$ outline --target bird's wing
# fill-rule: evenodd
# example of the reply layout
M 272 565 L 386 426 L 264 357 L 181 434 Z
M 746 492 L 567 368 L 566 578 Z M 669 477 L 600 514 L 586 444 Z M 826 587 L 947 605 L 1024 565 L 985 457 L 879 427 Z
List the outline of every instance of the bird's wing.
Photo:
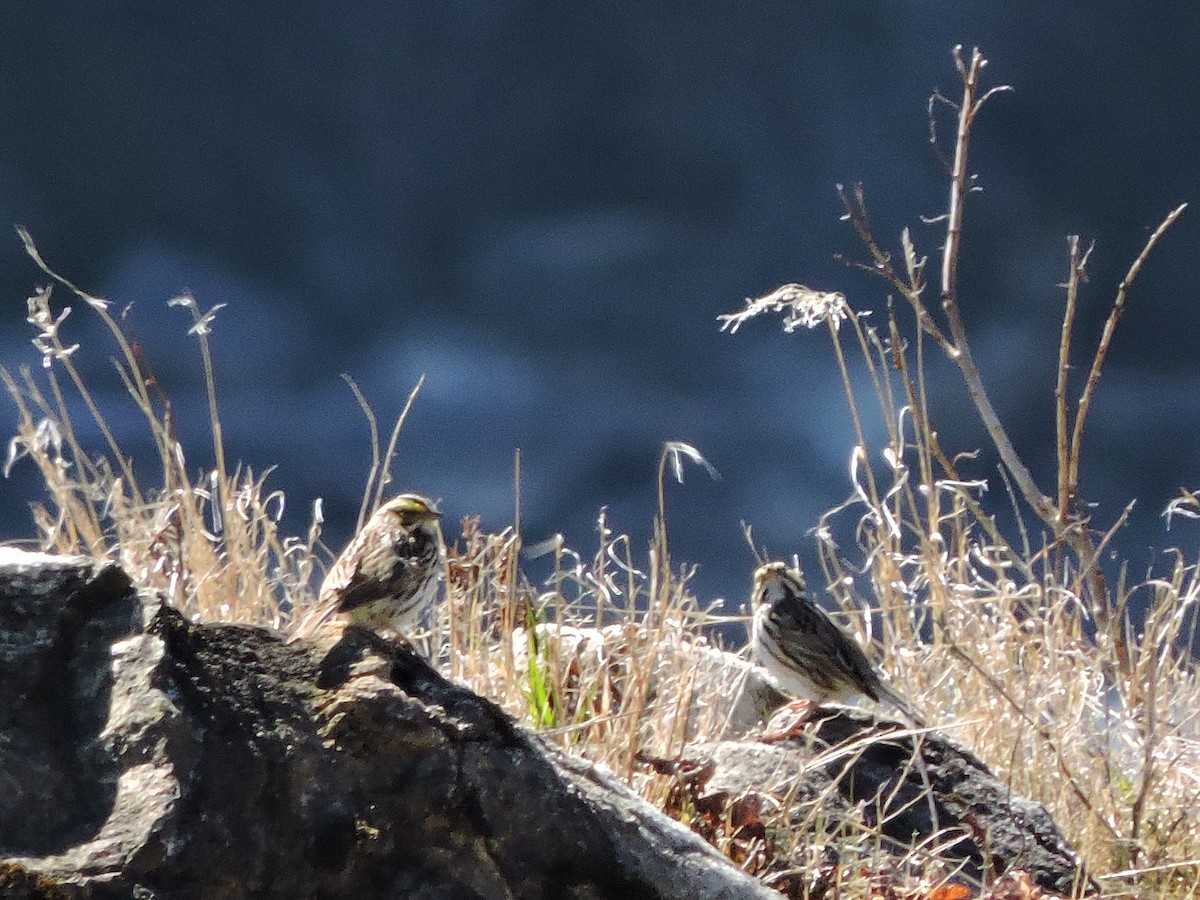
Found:
M 333 567 L 322 586 L 321 597 L 336 597 L 337 610 L 344 612 L 384 599 L 411 595 L 425 578 L 429 568 L 438 559 L 439 549 L 436 537 L 421 529 L 408 530 L 396 527 L 385 535 L 375 534 L 366 546 L 349 548 L 338 561 L 346 560 L 347 565 Z
M 331 569 L 322 584 L 320 594 L 322 600 L 331 602 L 339 612 L 347 612 L 389 595 L 392 578 L 386 576 L 390 558 L 398 561 L 393 545 L 397 539 L 404 540 L 405 533 L 385 535 L 376 530 L 370 535 L 364 528 Z
M 363 546 L 370 538 L 366 529 L 359 531 L 334 562 L 321 584 L 317 602 L 297 624 L 289 641 L 311 637 L 340 613 L 370 600 L 364 594 L 362 587 L 365 581 L 363 574 Z M 348 596 L 352 601 L 349 606 L 346 602 Z
M 833 680 L 830 676 L 836 671 L 860 692 L 876 701 L 880 699 L 878 691 L 880 683 L 874 668 L 857 643 L 832 620 L 815 602 L 789 589 L 772 607 L 769 616 L 777 625 L 777 636 L 790 656 L 802 660 L 806 657 L 825 657 L 825 666 L 813 666 L 813 671 L 822 673 L 823 678 L 813 678 L 822 687 L 837 688 L 836 683 L 822 684 Z

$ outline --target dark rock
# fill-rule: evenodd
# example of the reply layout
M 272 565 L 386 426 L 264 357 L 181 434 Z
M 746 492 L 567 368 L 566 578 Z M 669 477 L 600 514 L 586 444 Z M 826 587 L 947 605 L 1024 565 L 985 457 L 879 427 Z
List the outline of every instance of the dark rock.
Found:
M 113 773 L 96 742 L 107 718 L 112 688 L 108 651 L 115 641 L 141 630 L 142 608 L 124 573 L 117 567 L 84 559 L 21 553 L 20 562 L 5 567 L 0 583 L 0 847 L 16 853 L 43 855 L 60 851 L 98 829 L 113 801 Z
M 936 733 L 921 733 L 841 707 L 820 710 L 801 735 L 778 743 L 731 741 L 688 748 L 693 764 L 707 766 L 702 803 L 713 804 L 758 794 L 787 800 L 795 822 L 845 822 L 853 830 L 876 827 L 899 859 L 915 845 L 937 848 L 937 856 L 957 871 L 956 879 L 978 884 L 1021 869 L 1038 887 L 1068 896 L 1099 892 L 1045 808 L 1015 794 L 976 757 Z M 939 840 L 925 841 L 937 833 Z
M 189 897 L 630 898 L 777 896 L 738 871 L 705 843 L 587 764 L 564 758 L 518 727 L 493 704 L 443 679 L 409 648 L 352 628 L 332 649 L 285 643 L 277 632 L 234 625 L 194 625 L 169 607 L 156 607 L 148 628 L 142 629 L 144 602 L 118 568 L 85 560 L 19 554 L 0 564 L 0 897 Z

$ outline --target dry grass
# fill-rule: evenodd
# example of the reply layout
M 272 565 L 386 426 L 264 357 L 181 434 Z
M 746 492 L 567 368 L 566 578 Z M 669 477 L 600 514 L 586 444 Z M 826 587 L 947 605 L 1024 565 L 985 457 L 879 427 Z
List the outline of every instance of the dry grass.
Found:
M 724 319 L 731 332 L 758 314 L 783 315 L 786 330 L 822 328 L 834 344 L 855 429 L 850 497 L 815 525 L 824 582 L 865 640 L 874 642 L 893 681 L 924 714 L 1008 778 L 1013 790 L 1044 803 L 1112 897 L 1131 892 L 1183 897 L 1200 893 L 1200 693 L 1191 657 L 1200 587 L 1196 565 L 1178 552 L 1165 573 L 1142 584 L 1108 583 L 1096 562 L 1110 535 L 1079 515 L 1078 465 L 1085 419 L 1113 329 L 1105 329 L 1078 404 L 1066 402 L 1073 316 L 1088 254 L 1071 241 L 1056 396 L 1060 470 L 1053 490 L 1038 491 L 987 400 L 956 311 L 958 234 L 966 190 L 966 136 L 988 92 L 977 95 L 980 61 L 957 58 L 963 78 L 938 311 L 924 307 L 924 260 L 904 230 L 898 271 L 874 238 L 860 189 L 843 192 L 848 215 L 870 257 L 862 266 L 885 280 L 891 296 L 881 328 L 871 328 L 841 295 L 789 285 Z M 599 518 L 597 547 L 587 558 L 557 542 L 537 550 L 553 557 L 552 575 L 535 585 L 523 574 L 519 511 L 511 528 L 489 534 L 467 519 L 447 559 L 447 596 L 426 638 L 434 662 L 567 750 L 603 763 L 651 800 L 693 825 L 744 867 L 797 894 L 880 895 L 880 886 L 855 859 L 869 859 L 878 836 L 811 822 L 826 840 L 802 844 L 777 811 L 730 807 L 716 813 L 699 808 L 679 773 L 664 774 L 638 758 L 679 759 L 688 743 L 721 734 L 738 674 L 715 661 L 706 632 L 718 619 L 689 592 L 689 570 L 670 562 L 665 512 L 667 472 L 692 453 L 685 445 L 667 445 L 659 462 L 656 535 L 644 553 Z M 19 413 L 8 466 L 27 456 L 45 482 L 45 500 L 32 510 L 43 549 L 116 559 L 136 580 L 198 620 L 247 622 L 286 629 L 292 611 L 312 601 L 312 586 L 330 555 L 320 542 L 319 504 L 307 535 L 287 538 L 278 531 L 281 501 L 261 476 L 227 465 L 207 340 L 212 319 L 189 296 L 170 301 L 188 312 L 209 393 L 214 468 L 196 479 L 169 409 L 105 301 L 89 295 L 50 270 L 25 234 L 27 248 L 59 292 L 66 290 L 107 325 L 116 344 L 116 374 L 145 418 L 156 449 L 156 471 L 135 473 L 73 361 L 49 286 L 28 300 L 41 367 L 0 372 Z M 959 365 L 989 435 L 1005 461 L 1000 480 L 983 476 L 939 444 L 925 386 L 926 354 L 944 351 Z M 396 437 L 382 452 L 372 417 L 374 475 L 364 493 L 364 511 L 380 502 Z M 980 503 L 987 487 L 1011 496 L 1014 525 L 1002 529 Z M 1146 255 L 1181 208 L 1157 231 L 1117 291 L 1112 327 Z M 71 410 L 83 410 L 103 437 L 102 448 L 82 446 Z M 1139 627 L 1129 624 L 1128 605 L 1140 593 L 1150 601 Z M 869 422 L 882 422 L 889 437 L 880 447 L 868 445 Z M 1194 516 L 1200 500 L 1185 492 L 1171 512 Z M 918 896 L 931 881 L 909 887 L 889 883 L 894 896 Z M 856 395 L 859 371 L 869 374 L 870 395 Z M 843 854 L 840 865 L 827 864 L 832 845 Z
M 840 314 L 818 319 L 842 352 L 840 322 L 847 323 L 876 388 L 874 397 L 856 398 L 849 377 L 844 380 L 848 402 L 864 417 L 868 403 L 891 436 L 884 446 L 854 448 L 855 485 L 848 503 L 824 516 L 815 528 L 826 584 L 851 621 L 881 648 L 884 666 L 931 723 L 947 731 L 1007 778 L 1014 791 L 1045 803 L 1089 867 L 1115 896 L 1134 884 L 1188 897 L 1200 886 L 1200 761 L 1197 723 L 1200 695 L 1191 658 L 1200 588 L 1196 567 L 1177 552 L 1163 577 L 1135 586 L 1118 585 L 1115 602 L 1124 626 L 1120 642 L 1097 635 L 1096 617 L 1071 555 L 1049 537 L 1037 547 L 1011 545 L 979 503 L 987 483 L 969 479 L 941 453 L 919 390 L 903 392 L 923 376 L 908 369 L 908 352 L 899 353 L 844 302 L 823 296 L 818 303 Z M 1151 596 L 1139 633 L 1128 623 L 1127 608 L 1138 590 Z M 751 313 L 778 312 L 778 292 L 747 307 Z M 789 285 L 788 303 L 805 304 L 812 292 Z M 848 559 L 833 535 L 850 532 L 854 545 Z M 894 336 L 900 328 L 893 310 L 886 328 Z M 855 593 L 860 584 L 873 595 L 864 600 Z

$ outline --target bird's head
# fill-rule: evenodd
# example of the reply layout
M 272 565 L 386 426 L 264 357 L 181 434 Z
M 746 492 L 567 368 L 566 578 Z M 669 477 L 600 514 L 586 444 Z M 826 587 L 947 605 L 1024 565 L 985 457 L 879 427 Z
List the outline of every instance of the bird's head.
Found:
M 376 514 L 377 518 L 388 517 L 408 531 L 417 530 L 440 535 L 439 521 L 442 514 L 433 501 L 418 494 L 407 493 L 396 496 L 380 507 Z
M 806 591 L 805 581 L 799 569 L 789 568 L 784 562 L 774 561 L 760 566 L 753 575 L 752 610 L 756 611 L 764 606 L 772 607 L 788 596 L 803 596 Z

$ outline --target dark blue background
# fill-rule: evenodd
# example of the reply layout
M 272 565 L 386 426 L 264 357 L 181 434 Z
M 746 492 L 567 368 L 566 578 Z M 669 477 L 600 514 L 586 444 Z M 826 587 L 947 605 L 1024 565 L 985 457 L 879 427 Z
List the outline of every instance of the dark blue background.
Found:
M 130 325 L 177 410 L 194 467 L 209 463 L 201 366 L 183 314 L 163 302 L 187 287 L 205 308 L 223 302 L 213 337 L 228 452 L 259 470 L 278 463 L 270 483 L 288 492 L 290 525 L 299 533 L 313 497 L 324 496 L 331 544 L 348 537 L 369 460 L 366 423 L 338 373 L 350 372 L 388 424 L 422 371 L 429 376 L 401 440 L 396 484 L 441 496 L 450 518 L 478 512 L 490 528 L 511 522 L 513 448 L 523 450 L 524 526 L 529 542 L 559 531 L 587 551 L 597 508 L 610 505 L 612 525 L 645 541 L 653 509 L 655 461 L 663 440 L 689 440 L 724 476 L 712 483 L 697 469 L 668 495 L 675 555 L 700 564 L 699 593 L 741 599 L 752 562 L 738 523 L 746 519 L 773 553 L 812 552 L 805 534 L 820 511 L 846 496 L 851 433 L 828 340 L 755 321 L 735 337 L 719 334 L 715 317 L 788 280 L 846 292 L 854 306 L 882 308 L 882 286 L 832 261 L 834 252 L 860 253 L 835 197 L 834 183 L 864 181 L 879 234 L 894 247 L 900 227 L 911 225 L 925 253 L 938 254 L 940 230 L 918 221 L 945 208 L 945 177 L 927 142 L 926 101 L 933 87 L 957 96 L 950 46 L 979 44 L 991 58 L 990 78 L 1016 89 L 992 102 L 975 133 L 973 167 L 985 189 L 969 205 L 961 298 L 981 368 L 1018 445 L 1045 487 L 1052 484 L 1052 391 L 1068 232 L 1098 241 L 1076 341 L 1084 366 L 1121 275 L 1165 212 L 1196 194 L 1200 149 L 1196 83 L 1200 10 L 1191 4 L 846 2 L 824 4 L 443 2 L 426 4 L 7 3 L 0 13 L 0 223 L 26 224 L 49 263 L 93 292 L 133 306 Z M 1104 525 L 1134 496 L 1141 506 L 1117 545 L 1139 572 L 1161 546 L 1194 541 L 1194 531 L 1164 534 L 1158 512 L 1180 486 L 1200 483 L 1195 209 L 1162 244 L 1134 289 L 1100 388 L 1084 470 L 1084 489 Z M 42 280 L 14 238 L 0 240 L 0 363 L 33 362 L 23 298 Z M 145 429 L 106 362 L 113 346 L 80 308 L 67 332 L 125 443 L 136 447 Z M 956 372 L 938 363 L 934 405 L 946 447 L 969 450 L 987 443 Z M 37 493 L 30 466 L 1 489 L 8 537 L 31 533 L 23 502 Z M 975 473 L 994 474 L 986 453 Z

